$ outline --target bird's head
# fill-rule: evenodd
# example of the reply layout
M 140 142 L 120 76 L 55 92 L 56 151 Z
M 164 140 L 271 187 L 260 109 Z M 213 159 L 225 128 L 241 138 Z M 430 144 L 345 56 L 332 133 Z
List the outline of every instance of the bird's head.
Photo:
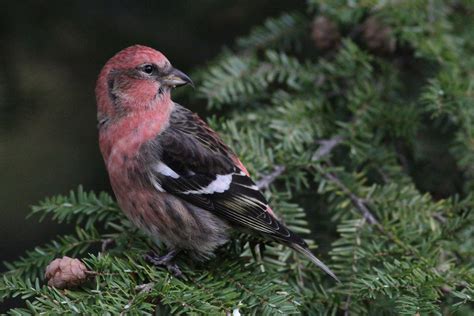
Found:
M 96 94 L 98 110 L 98 116 L 99 124 L 125 115 L 131 112 L 141 111 L 155 108 L 170 101 L 170 90 L 175 87 L 190 84 L 192 85 L 192 81 L 187 75 L 173 67 L 166 57 L 160 52 L 148 47 L 139 45 L 134 45 L 119 52 L 106 63 L 100 73 L 96 87 Z

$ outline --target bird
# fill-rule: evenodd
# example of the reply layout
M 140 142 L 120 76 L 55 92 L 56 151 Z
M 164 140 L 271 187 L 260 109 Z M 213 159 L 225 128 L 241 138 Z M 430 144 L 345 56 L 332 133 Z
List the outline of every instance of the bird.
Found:
M 141 45 L 133 45 L 120 51 L 107 61 L 100 72 L 95 89 L 100 148 L 108 173 L 111 185 L 119 206 L 131 222 L 154 238 L 165 244 L 168 251 L 165 255 L 149 254 L 145 256 L 148 261 L 157 266 L 166 268 L 178 277 L 183 274 L 176 263 L 176 257 L 182 253 L 200 262 L 213 257 L 215 250 L 228 241 L 233 230 L 242 230 L 285 245 L 305 256 L 334 279 L 338 280 L 336 276 L 324 263 L 314 256 L 303 239 L 288 228 L 280 221 L 236 154 L 197 114 L 171 100 L 171 91 L 175 88 L 194 84 L 185 73 L 173 67 L 164 54 L 152 48 Z

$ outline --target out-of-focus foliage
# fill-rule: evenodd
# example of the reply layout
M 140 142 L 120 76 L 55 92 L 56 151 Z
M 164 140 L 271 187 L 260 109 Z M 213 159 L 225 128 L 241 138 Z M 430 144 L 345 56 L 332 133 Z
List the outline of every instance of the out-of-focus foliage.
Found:
M 217 257 L 204 267 L 181 262 L 187 280 L 179 280 L 144 263 L 140 255 L 151 247 L 151 241 L 134 230 L 107 195 L 98 196 L 80 191 L 70 196 L 48 199 L 33 209 L 35 213 L 78 224 L 77 233 L 27 253 L 21 260 L 11 263 L 0 284 L 0 297 L 20 296 L 28 303 L 24 309 L 10 310 L 12 314 L 73 311 L 89 314 L 107 310 L 113 313 L 139 313 L 170 312 L 174 313 L 311 314 L 472 314 L 474 303 L 474 194 L 474 141 L 473 62 L 474 6 L 466 1 L 309 1 L 309 13 L 290 13 L 269 20 L 237 42 L 235 50 L 226 52 L 196 74 L 199 96 L 207 100 L 210 110 L 219 109 L 226 115 L 210 122 L 239 154 L 253 176 L 258 179 L 271 172 L 275 166 L 284 166 L 285 170 L 266 192 L 276 212 L 293 229 L 303 234 L 311 231 L 323 251 L 318 253 L 336 273 L 342 282 L 336 283 L 300 257 L 282 246 L 268 245 L 265 250 L 251 247 L 249 236 L 240 236 L 218 252 Z M 89 283 L 76 290 L 57 291 L 42 284 L 40 269 L 51 259 L 62 254 L 81 256 L 89 268 L 97 273 Z M 337 44 L 325 50 L 315 48 L 322 35 L 311 36 L 312 19 L 323 15 L 338 26 L 341 38 Z M 110 237 L 116 242 L 108 251 L 97 251 L 97 245 Z M 315 225 L 309 226 L 304 216 L 314 218 Z

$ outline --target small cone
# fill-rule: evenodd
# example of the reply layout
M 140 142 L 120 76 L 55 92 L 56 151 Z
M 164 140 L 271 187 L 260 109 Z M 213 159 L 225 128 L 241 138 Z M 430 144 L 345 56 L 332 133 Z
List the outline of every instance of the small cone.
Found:
M 390 26 L 385 25 L 379 21 L 376 17 L 372 16 L 367 19 L 362 25 L 362 38 L 368 50 L 375 54 L 383 55 L 390 54 L 394 52 L 396 47 L 396 41 L 393 35 L 393 32 Z
M 315 18 L 313 22 L 312 27 L 311 36 L 316 47 L 321 50 L 328 50 L 336 47 L 339 45 L 341 37 L 337 25 L 331 20 L 328 17 L 320 15 Z
M 52 261 L 46 268 L 45 275 L 45 279 L 48 280 L 48 285 L 59 289 L 72 288 L 76 287 L 85 282 L 87 278 L 87 269 L 85 265 L 78 259 L 68 257 L 64 256 L 63 258 L 57 258 Z

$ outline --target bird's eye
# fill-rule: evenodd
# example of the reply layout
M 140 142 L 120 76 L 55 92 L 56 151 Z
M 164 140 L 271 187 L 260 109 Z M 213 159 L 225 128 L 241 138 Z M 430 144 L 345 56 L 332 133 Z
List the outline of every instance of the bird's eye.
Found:
M 154 69 L 153 65 L 149 64 L 146 64 L 148 65 L 144 65 L 142 68 L 142 71 L 147 74 L 152 74 Z

